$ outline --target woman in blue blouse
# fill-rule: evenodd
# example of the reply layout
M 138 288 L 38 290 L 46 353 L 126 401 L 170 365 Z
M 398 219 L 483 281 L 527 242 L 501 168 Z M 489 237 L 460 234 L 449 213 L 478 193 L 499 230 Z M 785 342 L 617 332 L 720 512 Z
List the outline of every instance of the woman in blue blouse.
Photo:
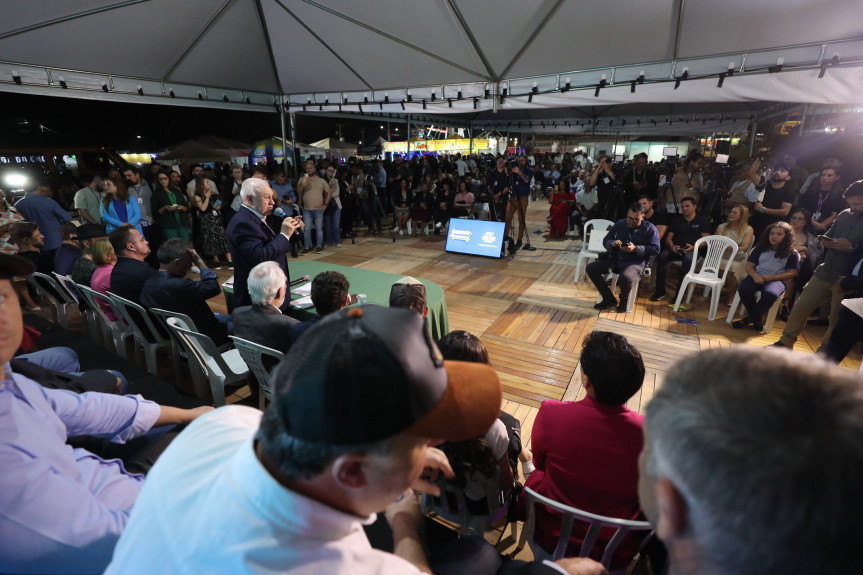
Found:
M 793 230 L 787 222 L 774 222 L 764 231 L 757 246 L 752 251 L 746 264 L 746 276 L 738 287 L 738 293 L 747 313 L 745 317 L 732 323 L 732 327 L 739 329 L 749 325 L 759 332 L 763 331 L 762 317 L 785 291 L 787 282 L 798 275 L 800 258 L 793 244 Z M 756 302 L 756 294 L 760 290 L 761 298 Z
M 101 216 L 106 225 L 106 233 L 109 233 L 123 224 L 128 223 L 132 225 L 143 235 L 143 231 L 140 224 L 141 216 L 141 210 L 135 198 L 129 196 L 128 192 L 124 189 L 120 189 L 109 179 L 105 179 L 105 193 L 101 207 Z

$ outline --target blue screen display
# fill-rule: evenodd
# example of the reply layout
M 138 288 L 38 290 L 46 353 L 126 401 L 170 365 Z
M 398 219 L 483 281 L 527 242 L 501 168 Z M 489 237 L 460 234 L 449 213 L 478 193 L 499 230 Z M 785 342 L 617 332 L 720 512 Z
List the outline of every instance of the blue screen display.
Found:
M 451 219 L 447 233 L 446 251 L 451 252 L 500 258 L 505 226 L 503 222 L 460 219 Z

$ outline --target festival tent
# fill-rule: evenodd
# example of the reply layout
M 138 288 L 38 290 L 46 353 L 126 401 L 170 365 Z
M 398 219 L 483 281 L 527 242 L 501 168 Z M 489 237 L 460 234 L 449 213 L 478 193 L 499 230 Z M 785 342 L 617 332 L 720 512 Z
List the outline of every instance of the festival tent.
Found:
M 863 92 L 863 28 L 859 0 L 776 2 L 772 0 L 677 0 L 585 2 L 574 0 L 494 0 L 368 0 L 360 3 L 339 0 L 31 0 L 0 0 L 0 90 L 83 98 L 268 111 L 335 113 L 438 115 L 499 113 L 487 122 L 507 122 L 511 110 L 531 110 L 542 116 L 563 108 L 572 120 L 597 107 L 644 103 L 697 104 L 698 113 L 719 116 L 717 108 L 726 103 L 750 102 L 752 111 L 732 116 L 737 121 L 762 116 L 773 103 L 856 107 Z M 665 114 L 641 119 L 658 122 Z M 595 121 L 608 115 L 592 114 Z
M 213 149 L 191 140 L 188 140 L 174 147 L 168 152 L 158 156 L 158 160 L 177 160 L 192 163 L 227 162 L 231 161 L 231 157 L 223 152 Z

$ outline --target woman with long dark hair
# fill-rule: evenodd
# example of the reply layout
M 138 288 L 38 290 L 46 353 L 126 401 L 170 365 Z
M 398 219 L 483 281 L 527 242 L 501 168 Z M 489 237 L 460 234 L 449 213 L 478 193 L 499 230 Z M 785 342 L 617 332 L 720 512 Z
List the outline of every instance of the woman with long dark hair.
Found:
M 786 322 L 797 295 L 811 278 L 814 270 L 821 263 L 824 253 L 823 244 L 819 241 L 816 234 L 810 232 L 812 220 L 812 214 L 808 209 L 800 207 L 793 210 L 790 214 L 789 223 L 792 229 L 793 244 L 800 257 L 800 267 L 798 275 L 789 281 L 783 299 L 783 304 L 780 310 L 780 318 Z
M 732 323 L 732 327 L 739 329 L 749 325 L 757 332 L 763 331 L 762 317 L 785 291 L 787 282 L 797 276 L 800 265 L 799 253 L 794 249 L 792 228 L 787 222 L 774 222 L 763 232 L 758 244 L 749 256 L 746 266 L 747 277 L 742 280 L 738 287 L 739 296 L 747 312 L 746 316 Z M 756 294 L 761 291 L 760 299 L 756 300 Z
M 169 173 L 163 172 L 157 175 L 159 187 L 152 196 L 151 205 L 152 212 L 156 217 L 166 239 L 180 238 L 188 242 L 190 237 L 185 215 L 188 211 L 188 207 L 185 194 L 180 193 L 171 187 Z
M 565 237 L 569 229 L 569 219 L 575 204 L 575 194 L 569 190 L 568 181 L 564 178 L 560 178 L 558 182 L 558 188 L 548 199 L 550 206 L 549 213 L 550 237 Z
M 126 223 L 132 224 L 142 236 L 143 230 L 140 224 L 141 216 L 141 211 L 137 201 L 129 196 L 126 186 L 118 187 L 114 180 L 109 178 L 104 181 L 105 194 L 102 201 L 101 210 L 101 217 L 106 226 L 106 234 Z
M 398 189 L 393 192 L 391 199 L 394 211 L 394 217 L 396 224 L 392 231 L 404 236 L 404 231 L 410 218 L 410 208 L 413 202 L 413 193 L 409 185 L 409 181 L 405 179 L 400 179 Z

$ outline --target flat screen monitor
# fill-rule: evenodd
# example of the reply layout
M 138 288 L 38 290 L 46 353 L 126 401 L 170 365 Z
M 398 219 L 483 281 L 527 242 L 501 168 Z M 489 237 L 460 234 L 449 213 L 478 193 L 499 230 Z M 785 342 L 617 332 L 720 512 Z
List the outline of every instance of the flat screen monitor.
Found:
M 678 154 L 678 148 L 676 147 L 663 147 L 663 155 L 666 156 L 677 156 Z
M 624 156 L 622 155 L 615 155 L 614 158 L 614 162 L 616 163 L 623 162 L 624 160 Z
M 503 241 L 505 225 L 503 222 L 474 220 L 454 218 L 450 219 L 445 248 L 447 252 L 475 255 L 500 258 Z
M 729 160 L 729 154 L 717 154 L 716 157 L 716 163 L 723 164 L 727 164 Z

